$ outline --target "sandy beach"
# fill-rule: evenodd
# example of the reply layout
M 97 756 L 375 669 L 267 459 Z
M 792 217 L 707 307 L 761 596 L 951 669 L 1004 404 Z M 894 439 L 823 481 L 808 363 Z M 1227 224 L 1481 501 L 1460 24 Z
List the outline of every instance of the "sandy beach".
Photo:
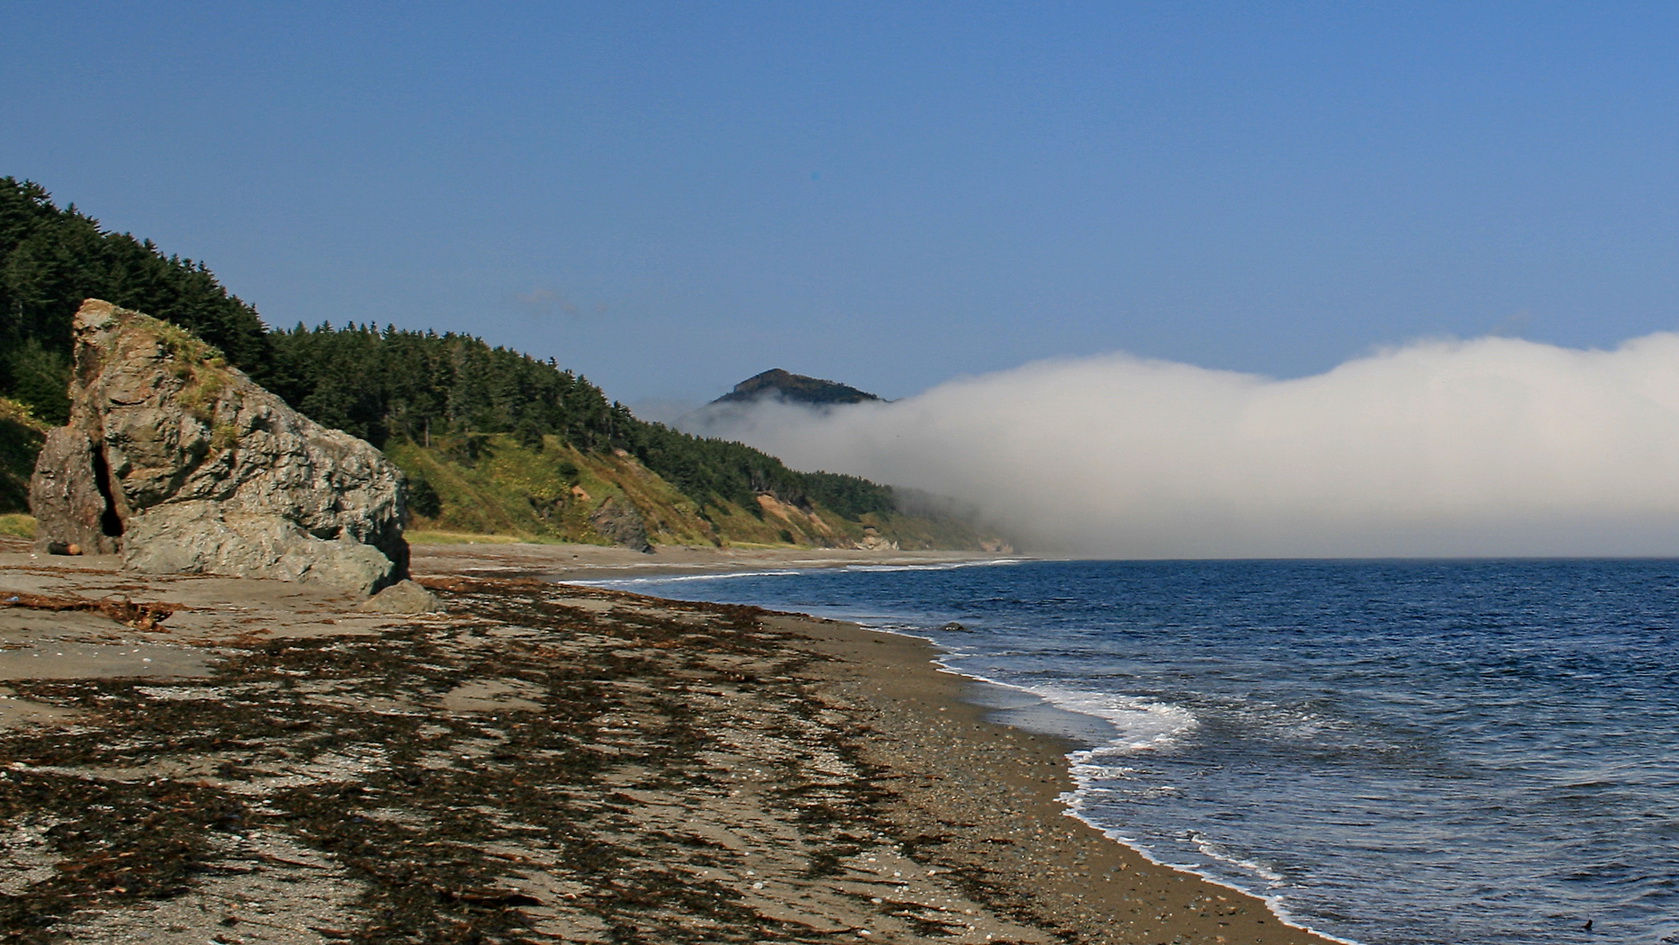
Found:
M 0 941 L 101 943 L 590 942 L 1310 943 L 1327 941 L 1279 923 L 1260 901 L 1153 864 L 1063 813 L 1066 744 L 989 721 L 962 697 L 964 680 L 934 670 L 926 644 L 834 622 L 732 606 L 680 603 L 554 582 L 646 568 L 707 570 L 843 563 L 851 554 L 663 549 L 656 555 L 574 546 L 416 545 L 414 573 L 448 608 L 433 615 L 380 615 L 305 584 L 123 573 L 112 558 L 34 558 L 17 542 L 0 545 Z M 924 556 L 856 552 L 875 562 Z

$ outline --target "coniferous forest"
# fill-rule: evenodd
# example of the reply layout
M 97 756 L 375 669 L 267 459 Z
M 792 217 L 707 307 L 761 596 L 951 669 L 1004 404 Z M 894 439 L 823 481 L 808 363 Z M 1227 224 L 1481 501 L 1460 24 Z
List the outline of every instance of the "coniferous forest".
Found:
M 150 241 L 103 231 L 96 220 L 72 206 L 59 210 L 41 185 L 0 177 L 0 394 L 29 405 L 39 419 L 56 425 L 64 422 L 68 405 L 66 394 L 70 351 L 70 318 L 86 297 L 102 298 L 120 306 L 158 315 L 185 327 L 223 351 L 227 357 L 261 383 L 267 383 L 272 365 L 272 345 L 256 309 L 226 291 L 202 262 L 166 255 Z
M 679 492 L 699 518 L 709 523 L 746 515 L 763 520 L 763 506 L 818 511 L 846 520 L 848 533 L 889 522 L 897 512 L 893 489 L 849 475 L 794 471 L 770 455 L 738 443 L 701 438 L 638 419 L 585 379 L 558 365 L 460 334 L 355 325 L 267 329 L 253 306 L 228 292 L 202 262 L 166 254 L 150 241 L 104 230 L 96 219 L 71 206 L 59 208 L 41 185 L 0 177 L 0 396 L 22 404 L 40 425 L 60 425 L 67 416 L 71 317 L 84 298 L 96 297 L 179 324 L 220 349 L 230 362 L 319 422 L 360 436 L 407 462 L 418 513 L 449 520 L 439 476 L 439 465 L 412 459 L 428 451 L 466 468 L 496 449 L 531 456 L 548 455 L 577 494 L 578 462 L 595 457 L 632 457 Z M 813 539 L 819 529 L 775 531 L 782 540 Z M 568 501 L 565 495 L 526 499 L 534 507 Z M 18 505 L 16 483 L 10 493 L 0 488 L 0 504 Z

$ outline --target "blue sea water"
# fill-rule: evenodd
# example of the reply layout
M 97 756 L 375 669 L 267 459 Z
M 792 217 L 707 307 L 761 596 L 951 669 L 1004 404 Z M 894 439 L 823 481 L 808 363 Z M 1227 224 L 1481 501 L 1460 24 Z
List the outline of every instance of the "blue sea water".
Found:
M 999 562 L 983 566 L 825 569 L 714 577 L 601 582 L 659 596 L 740 602 L 843 618 L 931 639 L 947 650 L 950 669 L 998 684 L 975 693 L 1014 721 L 1072 736 L 1082 745 L 1069 759 L 1079 787 L 1069 799 L 1079 815 L 1153 857 L 1270 898 L 1290 921 L 1365 945 L 1511 945 L 1612 942 L 1623 945 L 1679 943 L 1679 560 L 1519 560 L 1515 561 L 1375 561 Z

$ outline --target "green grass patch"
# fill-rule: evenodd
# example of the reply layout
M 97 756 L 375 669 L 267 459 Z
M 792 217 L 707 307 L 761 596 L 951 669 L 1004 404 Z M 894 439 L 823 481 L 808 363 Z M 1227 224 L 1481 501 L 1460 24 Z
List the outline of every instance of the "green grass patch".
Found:
M 29 540 L 33 540 L 36 533 L 36 520 L 28 514 L 14 513 L 0 514 L 0 536 L 4 536 Z
M 710 525 L 700 517 L 692 502 L 632 457 L 615 453 L 584 453 L 564 445 L 555 436 L 544 437 L 541 449 L 519 443 L 513 435 L 453 435 L 436 437 L 429 448 L 410 441 L 387 442 L 384 452 L 409 476 L 411 487 L 423 482 L 428 498 L 423 509 L 416 503 L 411 535 L 441 535 L 498 536 L 505 540 L 551 543 L 608 544 L 591 522 L 590 515 L 608 501 L 631 504 L 643 515 L 650 540 L 657 544 L 710 544 Z M 430 538 L 410 537 L 425 544 Z
M 47 429 L 46 425 L 37 420 L 28 408 L 17 402 L 0 398 L 0 513 L 28 511 L 28 491 L 35 461 L 43 443 Z
M 906 548 L 978 548 L 982 537 L 975 528 L 957 519 L 871 513 L 852 521 L 817 503 L 804 507 L 761 499 L 747 508 L 716 496 L 702 508 L 631 454 L 620 451 L 582 452 L 549 435 L 538 448 L 507 434 L 452 434 L 435 436 L 430 447 L 402 439 L 386 442 L 385 452 L 410 478 L 413 518 L 407 538 L 417 544 L 458 544 L 508 542 L 610 544 L 596 529 L 590 517 L 606 503 L 634 506 L 642 518 L 649 541 L 654 545 L 765 548 L 850 546 L 863 538 L 865 524 Z
M 520 543 L 527 540 L 518 536 L 430 530 L 405 531 L 404 536 L 410 544 L 431 545 L 507 544 Z

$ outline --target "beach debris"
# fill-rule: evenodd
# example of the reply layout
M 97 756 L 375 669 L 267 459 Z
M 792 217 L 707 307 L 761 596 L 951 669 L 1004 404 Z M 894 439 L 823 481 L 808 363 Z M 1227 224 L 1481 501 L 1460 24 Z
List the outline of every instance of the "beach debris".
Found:
M 75 366 L 70 389 L 71 413 L 68 424 L 49 432 L 31 482 L 31 503 L 37 522 L 37 550 L 76 546 L 85 554 L 121 554 L 127 567 L 150 572 L 201 573 L 315 582 L 366 595 L 406 578 L 409 549 L 401 534 L 405 511 L 402 473 L 370 444 L 307 419 L 224 361 L 218 352 L 179 327 L 90 298 L 75 315 Z
M 96 613 L 137 630 L 154 631 L 163 630 L 162 622 L 181 608 L 177 605 L 160 603 L 138 603 L 121 596 L 100 599 L 36 594 L 16 594 L 8 597 L 6 603 L 11 606 L 44 611 L 82 611 Z

